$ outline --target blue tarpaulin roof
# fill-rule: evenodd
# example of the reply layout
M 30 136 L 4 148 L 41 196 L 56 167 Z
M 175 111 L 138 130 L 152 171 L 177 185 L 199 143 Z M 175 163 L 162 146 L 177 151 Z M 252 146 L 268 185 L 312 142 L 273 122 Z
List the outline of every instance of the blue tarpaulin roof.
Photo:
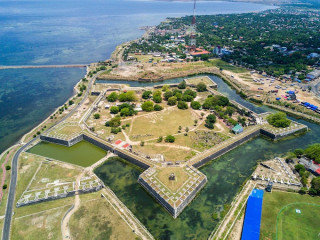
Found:
M 259 240 L 260 233 L 260 229 L 261 217 L 262 209 L 263 195 L 264 191 L 262 190 L 257 189 L 253 189 L 248 199 L 247 203 L 245 216 L 242 234 L 241 240 Z

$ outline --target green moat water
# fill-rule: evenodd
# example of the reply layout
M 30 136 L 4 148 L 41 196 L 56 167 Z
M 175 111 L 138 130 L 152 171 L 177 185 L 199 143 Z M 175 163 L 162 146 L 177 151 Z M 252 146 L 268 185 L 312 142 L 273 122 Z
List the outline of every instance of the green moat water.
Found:
M 176 240 L 189 239 L 207 239 L 211 232 L 217 225 L 219 220 L 214 220 L 212 216 L 213 212 L 220 212 L 222 207 L 226 204 L 230 204 L 242 184 L 252 173 L 258 161 L 268 160 L 272 157 L 277 156 L 297 148 L 302 148 L 313 143 L 320 142 L 320 126 L 299 120 L 298 121 L 306 125 L 312 130 L 305 134 L 282 141 L 274 142 L 261 137 L 256 138 L 245 144 L 240 146 L 208 164 L 200 169 L 208 178 L 208 182 L 198 196 L 181 214 L 177 219 L 173 219 L 170 214 L 151 197 L 137 182 L 138 177 L 141 172 L 131 165 L 119 160 L 112 159 L 96 169 L 95 173 L 103 180 L 138 218 L 157 239 L 172 239 Z M 225 94 L 231 99 L 237 101 L 258 113 L 268 111 L 273 111 L 265 107 L 258 107 L 240 98 L 234 91 L 219 78 L 211 76 L 212 79 L 217 82 L 219 91 Z
M 306 146 L 313 143 L 320 142 L 320 126 L 299 120 L 300 122 L 306 125 L 312 130 L 296 138 L 290 138 L 284 141 L 273 142 L 264 138 L 259 137 L 229 152 L 223 156 L 211 162 L 200 169 L 208 177 L 208 182 L 204 188 L 194 200 L 181 214 L 177 219 L 173 219 L 171 215 L 150 196 L 137 182 L 138 177 L 141 172 L 130 164 L 115 159 L 111 159 L 94 171 L 115 193 L 119 198 L 137 217 L 148 229 L 152 233 L 156 239 L 172 239 L 176 240 L 189 239 L 207 239 L 212 230 L 216 227 L 219 221 L 212 218 L 213 212 L 220 212 L 225 204 L 230 204 L 242 184 L 251 174 L 258 161 L 262 161 L 294 149 Z M 29 150 L 29 152 L 84 166 L 90 165 L 105 155 L 104 151 L 86 142 L 81 142 L 69 148 L 54 144 L 41 143 Z M 225 94 L 231 99 L 235 100 L 257 112 L 264 112 L 270 109 L 256 106 L 242 99 L 220 79 L 211 76 L 218 84 L 219 91 Z M 98 157 L 94 157 L 98 152 L 102 153 Z
M 86 141 L 82 141 L 70 147 L 68 147 L 56 144 L 44 142 L 41 142 L 35 146 L 28 150 L 28 152 L 46 157 L 54 159 L 77 165 L 84 167 L 87 167 L 93 164 L 102 158 L 106 155 L 106 151 Z

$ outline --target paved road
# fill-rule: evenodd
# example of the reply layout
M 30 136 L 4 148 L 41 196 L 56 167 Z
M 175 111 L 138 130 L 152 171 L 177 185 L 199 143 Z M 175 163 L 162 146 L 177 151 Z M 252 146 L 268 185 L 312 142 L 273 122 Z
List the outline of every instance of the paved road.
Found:
M 10 231 L 11 223 L 13 212 L 14 205 L 15 195 L 17 180 L 17 174 L 18 160 L 21 153 L 37 140 L 39 139 L 39 136 L 31 140 L 21 147 L 15 154 L 12 161 L 11 178 L 8 195 L 6 210 L 4 223 L 2 235 L 2 240 L 9 240 L 10 238 Z M 64 117 L 54 125 L 54 126 L 60 123 L 65 120 L 73 114 L 84 102 L 88 96 L 90 92 L 93 82 L 101 72 L 99 72 L 93 76 L 90 80 L 88 87 L 83 99 L 81 101 L 77 106 L 73 109 Z M 53 126 L 46 130 L 49 131 Z
M 3 69 L 22 69 L 45 68 L 79 68 L 86 67 L 90 64 L 70 64 L 68 65 L 26 65 L 8 66 L 0 66 L 0 70 Z

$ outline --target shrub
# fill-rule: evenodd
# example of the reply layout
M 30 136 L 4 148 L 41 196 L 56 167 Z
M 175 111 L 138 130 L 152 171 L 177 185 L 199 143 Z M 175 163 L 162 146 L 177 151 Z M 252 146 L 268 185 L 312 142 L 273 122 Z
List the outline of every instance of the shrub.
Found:
M 191 104 L 191 108 L 197 110 L 198 110 L 202 107 L 201 106 L 200 102 L 196 101 L 192 101 Z
M 3 189 L 7 189 L 7 184 L 4 184 L 3 187 Z
M 320 163 L 320 144 L 318 143 L 316 144 L 314 144 L 307 147 L 305 151 L 305 155 L 309 158 L 313 160 L 318 163 Z
M 186 88 L 186 84 L 185 81 L 182 81 L 182 82 L 178 84 L 178 88 L 181 89 L 185 89 Z
M 161 135 L 157 140 L 158 144 L 159 143 L 163 141 L 163 137 Z
M 201 83 L 198 83 L 196 88 L 198 92 L 202 92 L 207 91 L 207 87 L 204 83 L 200 82 Z
M 125 116 L 123 117 L 127 116 L 130 116 L 130 112 L 129 108 L 122 108 L 120 112 L 120 116 Z
M 171 97 L 173 96 L 173 92 L 171 91 L 167 91 L 164 93 L 164 97 L 166 101 Z
M 194 91 L 190 89 L 188 89 L 182 94 L 184 95 L 188 95 L 193 97 L 194 99 L 197 95 L 198 94 Z
M 161 91 L 157 90 L 155 92 L 154 90 L 153 97 L 153 101 L 156 103 L 161 103 L 162 101 L 162 95 Z
M 133 102 L 137 100 L 137 99 L 136 95 L 134 91 L 129 91 L 127 92 L 121 93 L 118 98 L 119 98 L 119 101 L 122 102 Z
M 160 111 L 163 110 L 163 107 L 158 104 L 155 104 L 154 107 L 155 112 L 156 111 Z
M 116 92 L 112 92 L 107 98 L 107 99 L 109 102 L 113 102 L 117 101 L 118 97 L 118 94 Z
M 154 103 L 151 101 L 148 101 L 144 102 L 141 106 L 143 111 L 150 112 L 154 110 Z
M 11 168 L 10 164 L 9 166 L 8 164 L 6 167 L 6 170 L 10 170 Z
M 188 104 L 187 103 L 183 101 L 179 101 L 177 106 L 178 106 L 179 109 L 184 109 L 182 110 L 187 109 L 188 109 Z
M 177 101 L 177 97 L 173 96 L 174 97 L 170 97 L 168 100 L 168 105 L 172 106 L 176 105 Z
M 205 126 L 210 129 L 213 129 L 214 128 L 214 124 L 216 121 L 216 116 L 212 114 L 209 114 L 206 118 L 205 122 Z
M 190 102 L 193 101 L 194 97 L 190 95 L 183 95 L 181 100 L 186 102 Z
M 144 141 L 141 141 L 140 144 L 140 146 L 144 146 L 145 142 L 144 144 Z
M 119 127 L 112 127 L 111 129 L 111 133 L 116 134 L 120 132 L 121 132 L 121 128 Z
M 119 112 L 119 108 L 116 106 L 112 106 L 110 109 L 110 113 L 115 114 L 117 114 Z
M 291 122 L 287 117 L 285 113 L 281 112 L 277 112 L 279 113 L 275 113 L 268 116 L 267 119 L 268 123 L 273 126 L 279 128 L 285 128 L 289 126 Z
M 112 120 L 106 122 L 105 126 L 110 127 L 108 126 L 113 127 L 115 127 L 113 128 L 118 127 L 119 127 L 121 123 L 121 118 L 118 116 L 115 117 L 111 119 Z
M 152 93 L 151 91 L 146 91 L 142 94 L 142 98 L 145 99 L 149 99 Z
M 96 113 L 93 115 L 94 119 L 99 119 L 100 118 L 100 114 L 98 113 Z
M 171 135 L 169 135 L 165 138 L 165 142 L 173 143 L 175 141 L 175 137 Z

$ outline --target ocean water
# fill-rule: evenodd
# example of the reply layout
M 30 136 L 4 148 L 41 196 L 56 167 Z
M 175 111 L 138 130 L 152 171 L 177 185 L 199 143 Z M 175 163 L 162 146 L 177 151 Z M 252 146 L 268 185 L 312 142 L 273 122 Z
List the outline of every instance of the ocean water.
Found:
M 29 65 L 89 63 L 107 59 L 118 44 L 140 37 L 144 32 L 138 29 L 142 26 L 157 24 L 167 17 L 190 15 L 192 11 L 192 2 L 158 1 L 94 0 L 90 1 L 78 0 L 60 0 L 56 1 L 38 0 L 31 0 L 9 1 L 0 1 L 0 65 Z M 47 117 L 52 111 L 71 96 L 73 86 L 84 74 L 84 69 L 21 69 L 17 70 L 0 70 L 0 153 L 20 138 L 25 133 Z M 199 2 L 197 8 L 197 14 L 241 13 L 246 12 L 261 11 L 274 7 L 270 6 L 248 3 L 218 2 Z

